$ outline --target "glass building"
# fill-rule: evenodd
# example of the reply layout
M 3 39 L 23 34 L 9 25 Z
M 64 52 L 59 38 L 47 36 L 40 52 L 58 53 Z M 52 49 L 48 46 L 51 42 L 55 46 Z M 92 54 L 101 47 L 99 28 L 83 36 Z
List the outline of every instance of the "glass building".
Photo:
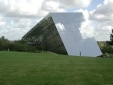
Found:
M 50 13 L 46 16 L 37 24 L 27 33 L 22 37 L 23 40 L 34 43 L 39 43 L 36 45 L 42 45 L 44 50 L 49 51 L 60 54 L 72 55 L 77 56 L 89 56 L 94 57 L 98 56 L 102 54 L 98 45 L 91 33 L 89 33 L 89 31 L 88 26 L 85 26 L 85 21 L 83 14 L 81 12 L 77 12 L 75 13 Z M 84 30 L 85 29 L 87 30 Z

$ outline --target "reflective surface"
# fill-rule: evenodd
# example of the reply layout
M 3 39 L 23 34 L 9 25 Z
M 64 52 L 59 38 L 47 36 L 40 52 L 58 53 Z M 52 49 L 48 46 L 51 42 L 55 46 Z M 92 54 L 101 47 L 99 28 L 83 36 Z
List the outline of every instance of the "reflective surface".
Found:
M 83 25 L 85 24 L 85 20 L 83 14 L 81 13 L 51 13 L 51 15 L 59 33 L 66 49 L 68 54 L 69 55 L 86 56 L 90 56 L 94 57 L 98 56 L 102 54 L 100 50 L 100 48 L 99 48 L 97 43 L 92 35 L 89 35 L 92 33 L 86 33 L 89 31 L 83 32 L 82 28 L 83 30 L 84 28 L 82 27 L 86 27 Z
M 36 25 L 25 35 L 23 36 L 23 40 L 29 41 L 32 42 L 37 42 L 41 44 L 45 50 L 57 53 L 64 54 L 82 56 L 90 56 L 94 57 L 98 56 L 102 54 L 98 45 L 91 33 L 88 33 L 88 31 L 84 30 L 85 26 L 85 21 L 84 17 L 82 13 L 50 13 L 44 18 Z M 89 30 L 89 28 L 85 27 Z
M 56 28 L 53 20 L 51 16 L 50 15 L 49 13 L 45 18 L 44 18 L 36 25 L 25 35 L 23 36 L 23 40 L 25 40 L 29 42 L 35 43 L 38 42 L 37 46 L 38 44 L 41 48 L 41 50 L 44 50 L 54 52 L 60 54 L 67 54 L 67 52 L 62 41 L 58 32 Z

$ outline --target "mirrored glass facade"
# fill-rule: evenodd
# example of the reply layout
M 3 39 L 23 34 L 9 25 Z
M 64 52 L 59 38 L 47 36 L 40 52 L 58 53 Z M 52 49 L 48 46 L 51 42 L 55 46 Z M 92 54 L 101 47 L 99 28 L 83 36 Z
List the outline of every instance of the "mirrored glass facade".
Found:
M 36 25 L 26 34 L 24 35 L 22 39 L 27 41 L 30 42 L 37 42 L 43 46 L 44 50 L 53 52 L 61 54 L 65 54 L 77 56 L 90 56 L 94 57 L 98 56 L 102 54 L 98 45 L 94 38 L 91 34 L 86 31 L 83 30 L 85 21 L 84 17 L 82 13 L 78 12 L 79 13 L 51 13 L 49 14 L 45 17 Z
M 51 16 L 50 15 L 49 13 L 45 18 L 44 18 L 36 25 L 26 34 L 24 35 L 22 39 L 29 42 L 35 43 L 39 43 L 38 45 L 42 44 L 44 50 L 49 51 L 60 54 L 66 54 L 67 56 L 67 52 L 62 41 L 60 36 L 57 30 L 53 20 Z

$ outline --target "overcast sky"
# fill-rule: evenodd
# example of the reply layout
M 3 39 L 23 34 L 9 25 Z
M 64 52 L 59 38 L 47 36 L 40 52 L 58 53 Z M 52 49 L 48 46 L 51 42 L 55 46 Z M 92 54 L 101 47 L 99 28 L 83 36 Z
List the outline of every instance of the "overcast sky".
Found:
M 11 40 L 16 40 L 21 39 L 24 34 L 26 33 L 37 23 L 46 15 L 50 12 L 83 12 L 84 15 L 87 20 L 87 25 L 88 23 L 91 29 L 92 27 L 93 34 L 96 40 L 99 41 L 104 41 L 109 40 L 109 37 L 111 33 L 111 29 L 113 28 L 113 0 L 0 0 L 0 37 L 3 36 L 8 39 Z

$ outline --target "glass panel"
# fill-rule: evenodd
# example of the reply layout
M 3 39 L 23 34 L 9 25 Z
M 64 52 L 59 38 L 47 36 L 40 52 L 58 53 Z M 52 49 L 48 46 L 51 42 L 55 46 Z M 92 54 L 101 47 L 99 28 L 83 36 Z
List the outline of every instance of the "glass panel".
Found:
M 67 51 L 68 55 L 75 55 L 79 56 L 81 51 L 81 55 L 84 56 L 90 56 L 94 57 L 98 56 L 102 54 L 99 48 L 97 43 L 94 38 L 95 37 L 89 36 L 86 37 L 85 35 L 88 34 L 87 32 L 83 34 L 84 31 L 82 30 L 81 32 L 81 29 L 85 29 L 86 28 L 82 27 L 82 25 L 85 21 L 84 17 L 82 13 L 78 12 L 79 13 L 51 13 L 51 15 L 55 24 L 56 27 L 63 43 Z M 89 29 L 88 27 L 87 29 Z
M 27 39 L 25 40 L 35 42 L 37 41 L 40 42 L 41 46 L 42 44 L 45 50 L 46 48 L 46 50 L 58 53 L 72 55 L 77 55 L 79 56 L 81 52 L 82 57 L 83 56 L 92 56 L 94 57 L 102 54 L 99 48 L 97 43 L 94 38 L 95 37 L 90 36 L 89 38 L 87 35 L 87 30 L 85 34 L 83 30 L 85 28 L 82 25 L 85 21 L 84 17 L 82 13 L 78 12 L 79 13 L 51 13 L 49 14 L 44 18 L 36 25 L 25 35 L 24 34 L 23 39 Z

